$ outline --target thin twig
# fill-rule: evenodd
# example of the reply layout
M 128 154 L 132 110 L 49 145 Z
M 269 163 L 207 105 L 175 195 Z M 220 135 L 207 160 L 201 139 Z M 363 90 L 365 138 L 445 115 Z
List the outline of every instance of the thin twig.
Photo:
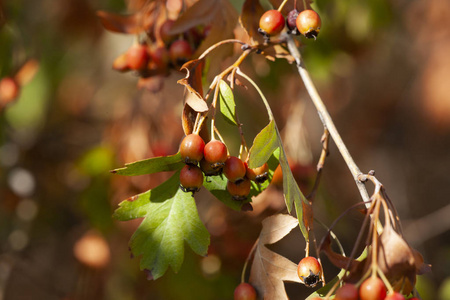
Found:
M 300 52 L 297 48 L 293 39 L 289 36 L 287 39 L 287 44 L 289 51 L 296 61 L 298 71 L 311 98 L 315 106 L 323 125 L 329 132 L 344 159 L 354 179 L 363 200 L 366 204 L 366 208 L 370 207 L 369 196 L 366 188 L 363 182 L 361 182 L 358 178 L 362 173 L 354 161 L 342 139 L 329 113 L 315 87 L 310 76 L 303 63 Z

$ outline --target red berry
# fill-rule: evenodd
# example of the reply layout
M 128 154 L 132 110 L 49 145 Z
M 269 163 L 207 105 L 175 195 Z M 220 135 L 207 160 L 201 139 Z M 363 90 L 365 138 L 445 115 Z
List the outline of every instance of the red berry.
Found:
M 283 29 L 285 25 L 285 20 L 282 14 L 277 10 L 270 10 L 268 11 L 267 11 L 261 16 L 259 24 L 260 29 L 263 30 L 264 33 L 268 35 L 275 35 L 280 33 Z
M 127 54 L 125 53 L 123 53 L 115 59 L 112 66 L 114 70 L 116 70 L 120 72 L 125 72 L 130 70 L 130 68 L 127 61 Z
M 2 104 L 5 104 L 10 102 L 14 100 L 19 96 L 20 88 L 18 83 L 14 78 L 8 77 L 4 77 L 4 78 L 0 80 L 0 100 Z
M 242 201 L 246 200 L 249 194 L 251 189 L 251 185 L 250 180 L 246 179 L 238 183 L 236 183 L 229 181 L 227 183 L 227 189 L 228 191 L 231 195 L 233 199 L 238 201 Z
M 297 33 L 296 20 L 298 16 L 299 12 L 297 9 L 292 9 L 288 14 L 286 18 L 286 25 L 289 30 L 293 33 L 295 34 Z
M 253 286 L 247 283 L 242 283 L 238 285 L 234 291 L 234 300 L 256 300 L 257 297 L 256 292 L 256 291 L 253 287 Z
M 321 21 L 320 17 L 315 11 L 311 10 L 305 10 L 301 12 L 300 12 L 296 20 L 296 24 L 297 28 L 301 34 L 308 38 L 316 38 L 320 30 L 321 25 Z
M 258 183 L 262 183 L 267 180 L 268 176 L 268 172 L 269 168 L 267 163 L 266 163 L 259 167 L 252 169 L 248 168 L 248 164 L 246 163 L 245 162 L 246 170 L 246 177 L 249 179 Z
M 169 50 L 169 55 L 172 62 L 175 66 L 179 67 L 181 66 L 191 58 L 193 50 L 189 44 L 186 40 L 177 40 L 172 43 Z
M 320 264 L 316 258 L 310 256 L 304 258 L 299 262 L 297 270 L 298 275 L 303 281 L 306 287 L 314 287 L 320 282 L 320 278 L 321 268 Z
M 190 192 L 194 193 L 198 191 L 203 184 L 203 174 L 201 170 L 197 166 L 191 165 L 186 165 L 181 169 L 180 174 L 180 188 L 185 192 Z
M 246 169 L 245 165 L 243 161 L 237 157 L 233 156 L 229 156 L 231 157 L 228 157 L 223 168 L 223 173 L 229 181 L 236 183 L 243 181 L 246 173 Z
M 215 168 L 213 168 L 210 163 L 209 163 L 204 159 L 203 158 L 200 162 L 200 167 L 203 172 L 206 176 L 215 176 L 221 174 L 222 170 L 222 168 L 213 169 Z
M 361 284 L 359 291 L 359 295 L 361 300 L 383 300 L 386 296 L 386 288 L 382 280 L 376 277 L 371 277 L 367 279 Z
M 168 50 L 164 47 L 158 47 L 154 49 L 148 54 L 150 54 L 151 62 L 156 69 L 162 71 L 166 70 L 170 61 L 170 58 Z
M 336 291 L 335 298 L 333 299 L 338 300 L 358 300 L 358 289 L 355 285 L 347 283 L 341 287 Z
M 405 300 L 405 297 L 401 294 L 397 292 L 394 292 L 390 294 L 383 300 Z
M 134 44 L 128 49 L 126 53 L 127 63 L 130 69 L 135 70 L 141 70 L 146 68 L 149 60 L 149 55 L 146 46 L 141 44 Z
M 221 169 L 224 165 L 228 157 L 228 152 L 227 148 L 225 144 L 218 140 L 212 140 L 205 145 L 204 152 L 204 157 L 206 161 L 206 162 L 210 163 L 212 168 L 217 169 Z
M 197 134 L 188 134 L 182 141 L 180 145 L 180 153 L 185 163 L 192 164 L 196 165 L 203 157 L 204 150 L 205 144 L 202 138 Z
M 160 35 L 161 38 L 164 43 L 164 44 L 168 45 L 172 42 L 177 38 L 177 35 L 171 34 L 170 32 L 175 22 L 174 20 L 167 19 L 161 26 L 159 31 Z

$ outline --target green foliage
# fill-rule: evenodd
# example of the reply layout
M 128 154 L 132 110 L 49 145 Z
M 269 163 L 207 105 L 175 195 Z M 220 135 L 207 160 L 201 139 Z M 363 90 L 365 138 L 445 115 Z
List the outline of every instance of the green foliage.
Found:
M 152 158 L 134 162 L 125 165 L 125 167 L 113 170 L 111 172 L 116 174 L 128 176 L 134 176 L 150 174 L 167 171 L 175 171 L 181 169 L 184 165 L 182 158 L 179 152 L 175 155 L 156 157 Z
M 236 107 L 234 99 L 233 91 L 231 89 L 225 81 L 221 80 L 219 86 L 220 94 L 219 92 L 220 104 L 220 110 L 222 115 L 227 122 L 233 125 L 237 125 L 236 118 L 236 113 L 235 109 Z
M 141 256 L 140 267 L 149 271 L 153 279 L 163 276 L 169 266 L 176 272 L 180 269 L 184 256 L 184 241 L 186 241 L 194 252 L 200 255 L 206 255 L 210 239 L 208 232 L 199 218 L 194 199 L 191 193 L 184 193 L 179 187 L 179 172 L 176 172 L 171 178 L 156 188 L 143 193 L 122 202 L 113 217 L 123 221 L 143 217 L 144 219 L 130 240 L 130 248 L 133 255 Z
M 261 166 L 266 162 L 275 150 L 279 147 L 279 143 L 277 138 L 277 134 L 275 128 L 275 123 L 272 119 L 269 124 L 259 133 L 258 133 L 253 142 L 253 144 L 249 152 L 249 168 L 255 168 Z

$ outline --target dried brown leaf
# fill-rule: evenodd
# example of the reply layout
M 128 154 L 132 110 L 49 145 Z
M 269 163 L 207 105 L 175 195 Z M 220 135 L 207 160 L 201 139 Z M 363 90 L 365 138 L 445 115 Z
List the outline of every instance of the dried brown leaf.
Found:
M 242 12 L 239 21 L 241 25 L 249 36 L 252 41 L 257 43 L 262 44 L 264 40 L 263 36 L 258 32 L 259 25 L 259 21 L 262 15 L 265 11 L 258 0 L 246 0 L 243 5 Z
M 314 217 L 311 203 L 307 203 L 304 201 L 302 201 L 303 213 L 303 222 L 307 230 L 309 231 L 313 230 L 313 219 Z
M 378 265 L 381 270 L 391 282 L 395 285 L 396 282 L 402 282 L 406 279 L 413 285 L 415 284 L 416 268 L 414 255 L 412 250 L 403 238 L 389 225 L 384 227 L 384 228 L 379 240 L 378 247 Z
M 177 34 L 185 32 L 194 27 L 203 24 L 209 24 L 215 17 L 221 9 L 222 0 L 200 0 L 186 10 L 176 21 L 172 27 L 170 31 L 171 34 Z
M 264 50 L 262 54 L 266 56 L 267 59 L 273 61 L 275 57 L 276 58 L 280 58 L 285 59 L 291 64 L 291 63 L 295 62 L 295 60 L 293 56 L 284 48 L 280 45 L 275 45 L 272 47 L 270 47 Z
M 202 78 L 204 65 L 205 63 L 203 59 L 195 59 L 197 60 L 192 60 L 186 63 L 182 66 L 182 69 L 186 69 L 187 72 L 186 77 L 178 81 L 178 83 L 184 85 L 189 93 L 186 94 L 186 102 L 194 111 L 199 112 L 205 112 L 208 110 L 208 106 L 206 102 L 203 98 Z
M 250 275 L 250 282 L 258 292 L 259 299 L 288 299 L 284 286 L 283 281 L 302 282 L 297 274 L 297 265 L 285 257 L 268 249 L 265 245 L 274 243 L 280 240 L 284 237 L 294 228 L 298 226 L 298 220 L 290 215 L 280 214 L 266 218 L 262 223 L 263 227 L 256 247 Z

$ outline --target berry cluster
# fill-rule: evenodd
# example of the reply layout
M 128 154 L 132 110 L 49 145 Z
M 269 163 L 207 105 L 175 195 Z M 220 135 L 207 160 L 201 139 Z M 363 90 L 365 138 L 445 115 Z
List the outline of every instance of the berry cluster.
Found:
M 267 38 L 271 36 L 279 34 L 283 30 L 286 24 L 289 34 L 301 34 L 308 38 L 316 38 L 320 30 L 321 24 L 320 16 L 314 10 L 308 9 L 300 12 L 295 9 L 288 13 L 286 19 L 279 10 L 271 10 L 267 11 L 261 16 L 259 24 L 259 32 Z
M 134 71 L 142 78 L 146 78 L 154 76 L 167 76 L 171 69 L 178 69 L 185 63 L 191 59 L 196 49 L 208 34 L 209 31 L 207 27 L 195 27 L 188 31 L 182 34 L 172 34 L 171 30 L 176 21 L 167 19 L 153 32 L 145 32 L 145 35 L 139 36 L 136 42 L 129 47 L 127 51 L 116 58 L 113 63 L 113 69 L 121 72 Z
M 227 189 L 234 200 L 243 201 L 247 199 L 251 189 L 251 180 L 260 183 L 264 182 L 268 177 L 268 167 L 267 163 L 258 168 L 250 169 L 247 163 L 245 163 L 239 158 L 235 156 L 229 156 L 227 147 L 223 142 L 214 139 L 205 144 L 204 140 L 197 134 L 193 133 L 186 136 L 182 141 L 180 147 L 180 153 L 186 165 L 181 171 L 180 176 L 180 186 L 183 191 L 196 193 L 203 184 L 203 175 L 208 176 L 216 176 L 222 174 L 227 178 Z

